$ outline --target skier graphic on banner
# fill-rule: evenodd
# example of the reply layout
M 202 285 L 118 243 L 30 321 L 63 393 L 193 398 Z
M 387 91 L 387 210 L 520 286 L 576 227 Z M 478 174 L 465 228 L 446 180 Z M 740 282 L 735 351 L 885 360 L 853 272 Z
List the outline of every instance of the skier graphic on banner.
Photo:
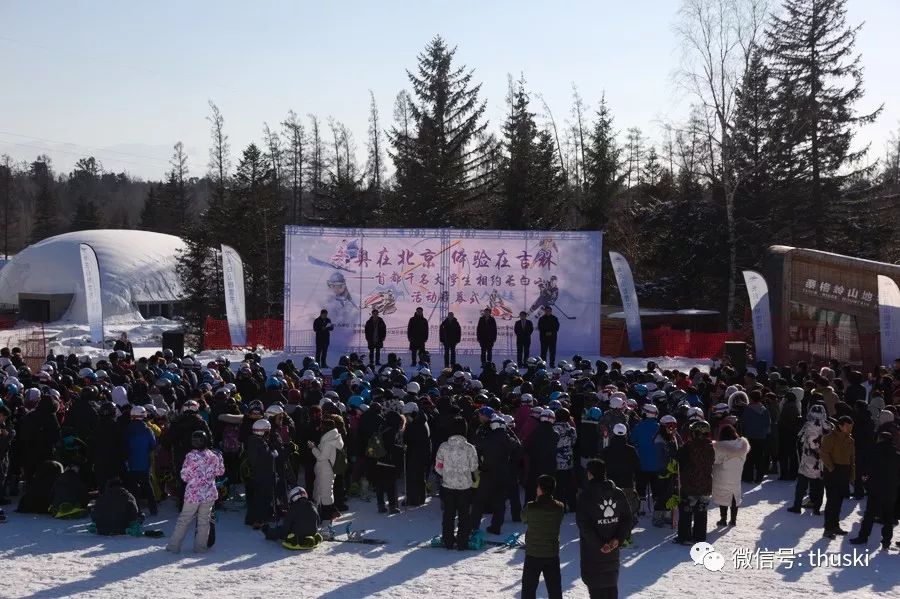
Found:
M 343 325 L 354 324 L 357 322 L 359 309 L 353 300 L 347 285 L 344 273 L 336 271 L 331 274 L 328 279 L 327 284 L 329 292 L 326 296 L 324 308 L 328 310 L 330 318 L 339 326 Z
M 559 289 L 557 283 L 557 275 L 552 275 L 548 280 L 544 280 L 538 283 L 539 291 L 539 295 L 530 308 L 531 313 L 541 310 L 545 307 L 553 307 L 558 299 L 559 293 Z
M 493 289 L 488 299 L 488 305 L 492 316 L 505 320 L 511 320 L 513 317 L 513 310 L 507 306 L 504 299 L 500 295 L 496 289 Z

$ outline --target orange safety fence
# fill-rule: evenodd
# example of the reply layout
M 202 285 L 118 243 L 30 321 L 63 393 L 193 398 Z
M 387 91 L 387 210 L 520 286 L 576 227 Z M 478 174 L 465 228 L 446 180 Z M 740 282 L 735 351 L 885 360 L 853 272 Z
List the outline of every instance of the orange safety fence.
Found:
M 678 356 L 705 359 L 723 355 L 725 341 L 744 341 L 746 336 L 741 332 L 697 332 L 686 330 L 676 330 L 665 326 L 655 329 L 643 331 L 644 349 L 642 353 L 647 356 Z

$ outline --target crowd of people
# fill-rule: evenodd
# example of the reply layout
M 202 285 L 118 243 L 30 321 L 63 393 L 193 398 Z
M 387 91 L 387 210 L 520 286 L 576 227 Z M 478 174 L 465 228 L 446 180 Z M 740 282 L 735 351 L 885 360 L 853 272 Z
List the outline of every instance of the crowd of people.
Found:
M 95 362 L 86 356 L 50 355 L 37 371 L 28 369 L 18 348 L 0 350 L 0 502 L 19 495 L 17 511 L 67 518 L 90 517 L 97 534 L 142 534 L 142 510 L 156 515 L 158 503 L 172 497 L 181 513 L 166 549 L 177 552 L 195 519 L 194 550 L 205 551 L 214 540 L 215 506 L 230 495 L 246 499 L 245 524 L 290 549 L 309 549 L 321 542 L 322 525 L 342 516 L 350 496 L 373 497 L 379 513 L 393 514 L 439 495 L 443 514 L 440 544 L 455 551 L 477 547 L 484 534 L 501 535 L 507 517 L 528 523 L 522 596 L 532 596 L 541 572 L 553 596 L 559 596 L 559 527 L 567 511 L 575 513 L 581 536 L 582 577 L 594 597 L 615 596 L 619 547 L 629 545 L 633 527 L 644 516 L 652 526 L 676 528 L 675 542 L 689 545 L 706 540 L 710 504 L 719 507 L 718 527 L 737 526 L 743 482 L 758 483 L 770 475 L 795 484 L 790 512 L 823 512 L 823 534 L 830 539 L 847 533 L 840 525 L 841 503 L 849 496 L 868 500 L 856 543 L 866 543 L 875 523 L 881 524 L 882 547 L 889 548 L 900 499 L 900 361 L 867 374 L 839 363 L 815 369 L 804 363 L 738 371 L 725 360 L 707 372 L 666 370 L 649 361 L 644 370 L 625 370 L 619 362 L 590 361 L 578 356 L 550 365 L 536 357 L 486 365 L 477 376 L 457 364 L 432 372 L 424 354 L 407 370 L 393 352 L 380 367 L 355 354 L 342 355 L 327 377 L 311 355 L 297 365 L 289 358 L 268 373 L 254 353 L 235 366 L 222 357 L 205 363 L 193 357 L 176 358 L 167 350 L 138 360 L 122 348 Z

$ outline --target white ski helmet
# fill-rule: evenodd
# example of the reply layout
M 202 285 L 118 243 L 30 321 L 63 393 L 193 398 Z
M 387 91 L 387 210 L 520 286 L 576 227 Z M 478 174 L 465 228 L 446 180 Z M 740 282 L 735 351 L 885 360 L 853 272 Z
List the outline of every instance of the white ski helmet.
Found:
M 271 430 L 271 423 L 267 419 L 263 418 L 254 422 L 252 426 L 252 433 L 260 435 L 267 433 Z
M 643 407 L 643 413 L 646 417 L 651 418 L 657 418 L 658 414 L 658 409 L 655 405 L 647 403 Z

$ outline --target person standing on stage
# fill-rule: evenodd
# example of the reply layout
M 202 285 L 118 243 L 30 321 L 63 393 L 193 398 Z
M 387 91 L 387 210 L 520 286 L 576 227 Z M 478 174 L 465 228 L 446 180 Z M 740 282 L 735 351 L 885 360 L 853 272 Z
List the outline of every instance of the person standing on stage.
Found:
M 456 362 L 456 346 L 461 340 L 461 327 L 453 312 L 449 312 L 446 318 L 441 324 L 439 330 L 439 341 L 444 345 L 444 364 L 445 368 L 452 367 Z
M 386 326 L 384 320 L 380 317 L 377 309 L 373 309 L 370 317 L 365 324 L 364 332 L 369 352 L 369 366 L 371 367 L 380 365 L 380 353 L 386 337 Z
M 489 308 L 485 308 L 481 317 L 477 325 L 476 337 L 481 349 L 481 365 L 492 362 L 492 350 L 497 338 L 497 324 L 495 318 L 492 316 Z
M 417 307 L 413 316 L 408 321 L 407 335 L 410 346 L 412 365 L 415 366 L 420 360 L 425 358 L 425 349 L 429 334 L 429 329 L 428 322 L 423 313 L 423 308 Z
M 519 319 L 514 326 L 514 331 L 516 339 L 517 355 L 517 365 L 522 366 L 529 357 L 531 338 L 534 328 L 533 323 L 527 318 L 528 313 L 522 310 L 519 315 Z
M 316 346 L 315 355 L 315 359 L 321 368 L 327 368 L 327 352 L 330 341 L 330 333 L 335 328 L 328 316 L 328 310 L 322 309 L 319 317 L 314 320 L 313 325 L 313 329 L 315 333 L 315 340 Z
M 549 356 L 548 366 L 551 368 L 555 367 L 555 361 L 558 333 L 560 326 L 559 321 L 556 316 L 552 314 L 552 307 L 546 304 L 543 309 L 543 314 L 538 321 L 538 327 L 540 339 L 540 352 L 542 360 L 547 361 Z

